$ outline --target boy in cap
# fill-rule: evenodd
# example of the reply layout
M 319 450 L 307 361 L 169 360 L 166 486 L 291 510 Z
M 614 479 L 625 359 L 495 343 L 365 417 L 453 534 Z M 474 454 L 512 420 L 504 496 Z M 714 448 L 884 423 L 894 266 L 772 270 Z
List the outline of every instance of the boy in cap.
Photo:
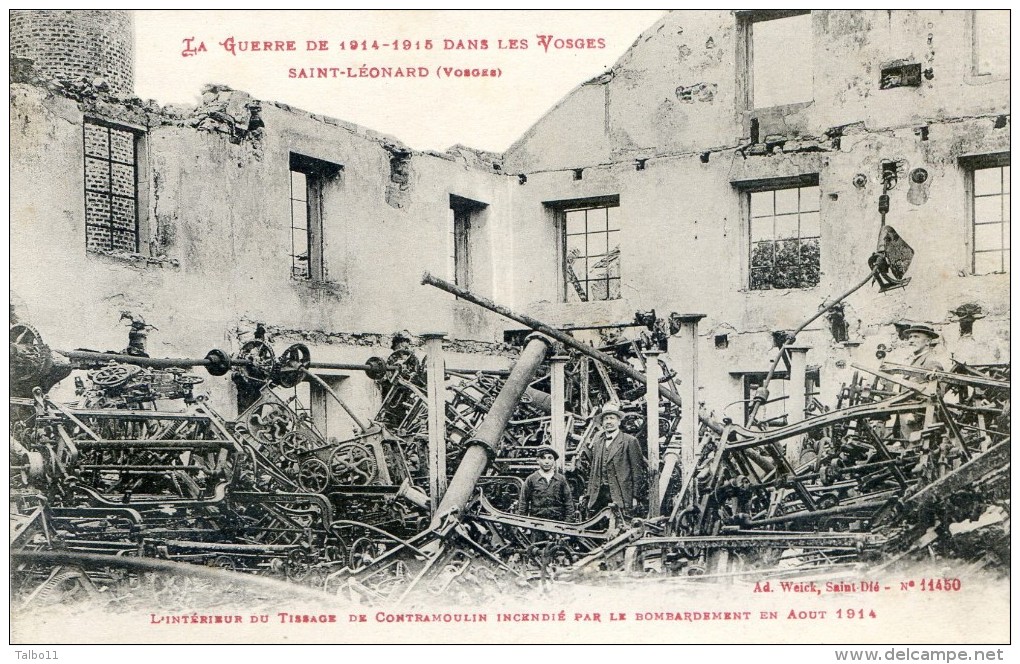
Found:
M 555 464 L 559 457 L 557 453 L 552 447 L 544 446 L 538 450 L 537 459 L 540 468 L 526 479 L 519 508 L 520 514 L 537 518 L 561 521 L 573 521 L 575 504 L 571 489 L 564 475 L 555 471 Z
M 628 518 L 637 515 L 639 499 L 647 490 L 647 471 L 644 457 L 637 439 L 619 430 L 623 413 L 614 404 L 606 404 L 600 413 L 600 421 L 603 430 L 593 439 L 592 446 L 582 453 L 589 456 L 590 472 L 585 496 L 582 502 L 590 515 L 614 502 Z

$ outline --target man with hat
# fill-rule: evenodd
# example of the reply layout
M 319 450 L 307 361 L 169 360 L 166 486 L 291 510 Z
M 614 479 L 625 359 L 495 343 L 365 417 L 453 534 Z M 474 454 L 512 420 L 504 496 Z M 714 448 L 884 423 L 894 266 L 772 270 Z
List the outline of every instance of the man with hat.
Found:
M 930 326 L 919 324 L 913 324 L 902 331 L 901 336 L 913 350 L 909 360 L 910 366 L 929 371 L 944 371 L 944 366 L 936 355 L 935 344 L 940 335 Z M 905 441 L 914 442 L 920 435 L 920 431 L 924 425 L 924 414 L 909 414 L 895 418 L 898 422 L 900 435 Z
M 591 447 L 581 453 L 588 456 L 590 471 L 586 493 L 582 502 L 590 514 L 597 512 L 611 503 L 615 503 L 628 518 L 637 514 L 639 500 L 647 490 L 647 474 L 646 463 L 637 439 L 619 430 L 622 414 L 618 406 L 607 402 L 599 414 L 602 431 L 594 437 Z
M 906 328 L 901 335 L 914 350 L 909 362 L 911 366 L 934 371 L 944 371 L 944 367 L 935 354 L 934 344 L 940 335 L 927 325 L 915 324 Z
M 531 474 L 525 481 L 519 508 L 519 514 L 536 518 L 570 522 L 574 520 L 575 504 L 571 489 L 563 474 L 555 471 L 555 464 L 558 459 L 558 454 L 552 447 L 544 446 L 539 449 L 537 456 L 539 470 Z

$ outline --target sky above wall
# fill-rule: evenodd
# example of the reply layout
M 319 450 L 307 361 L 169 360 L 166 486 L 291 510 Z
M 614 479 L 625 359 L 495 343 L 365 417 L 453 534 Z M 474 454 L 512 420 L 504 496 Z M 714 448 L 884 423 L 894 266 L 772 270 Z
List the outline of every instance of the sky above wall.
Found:
M 606 71 L 664 11 L 349 11 L 181 11 L 136 11 L 136 95 L 162 103 L 195 104 L 205 83 L 225 84 L 264 100 L 279 101 L 297 108 L 351 122 L 391 135 L 413 148 L 442 150 L 455 144 L 502 152 L 577 85 Z M 497 76 L 463 76 L 465 70 L 475 73 L 496 72 Z

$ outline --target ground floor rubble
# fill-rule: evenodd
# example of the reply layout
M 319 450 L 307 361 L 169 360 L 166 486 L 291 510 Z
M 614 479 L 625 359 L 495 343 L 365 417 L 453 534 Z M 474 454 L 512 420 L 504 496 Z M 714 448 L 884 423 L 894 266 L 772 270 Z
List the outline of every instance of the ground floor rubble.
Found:
M 123 353 L 50 349 L 41 332 L 25 322 L 12 322 L 11 505 L 12 602 L 25 608 L 91 598 L 130 603 L 130 595 L 175 592 L 184 585 L 229 583 L 381 606 L 425 605 L 438 600 L 469 605 L 613 579 L 668 577 L 691 583 L 822 584 L 857 586 L 847 575 L 882 572 L 917 561 L 952 560 L 986 573 L 1009 574 L 1010 365 L 956 365 L 937 370 L 892 363 L 854 367 L 834 400 L 812 399 L 803 417 L 783 422 L 756 416 L 769 391 L 757 392 L 744 421 L 718 420 L 685 395 L 697 376 L 692 366 L 672 367 L 657 352 L 665 339 L 697 323 L 697 316 L 658 318 L 638 312 L 636 338 L 619 335 L 598 349 L 574 341 L 564 332 L 524 318 L 536 331 L 518 351 L 510 370 L 445 370 L 438 336 L 419 350 L 395 342 L 391 355 L 343 367 L 362 372 L 376 383 L 381 406 L 375 413 L 357 413 L 315 373 L 323 366 L 303 343 L 277 350 L 264 338 L 251 339 L 233 356 L 215 349 L 200 358 L 150 358 L 138 325 Z M 567 520 L 548 520 L 520 512 L 522 490 L 543 448 L 552 450 L 574 496 L 590 495 L 592 445 L 601 434 L 599 411 L 608 403 L 620 416 L 620 429 L 639 443 L 648 481 L 631 504 L 594 509 L 584 500 Z M 319 381 L 357 426 L 355 435 L 342 439 L 322 435 L 301 407 L 280 392 L 303 381 Z M 199 370 L 235 384 L 239 405 L 237 418 L 223 418 L 202 396 Z M 53 385 L 73 376 L 77 399 L 60 401 L 50 395 Z M 648 620 L 715 620 L 716 611 L 683 611 Z M 790 335 L 780 340 L 776 363 L 790 360 Z

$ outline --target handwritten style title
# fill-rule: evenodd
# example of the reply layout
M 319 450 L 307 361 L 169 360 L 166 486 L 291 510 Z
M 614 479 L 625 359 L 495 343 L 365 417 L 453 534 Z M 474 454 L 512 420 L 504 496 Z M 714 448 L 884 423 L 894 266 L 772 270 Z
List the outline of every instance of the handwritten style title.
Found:
M 606 38 L 591 36 L 578 36 L 566 37 L 550 34 L 539 34 L 533 39 L 518 37 L 511 38 L 431 39 L 361 39 L 339 40 L 331 44 L 329 40 L 304 40 L 238 39 L 232 36 L 215 43 L 224 51 L 234 56 L 246 53 L 274 52 L 377 51 L 383 50 L 402 51 L 475 51 L 498 50 L 528 50 L 534 43 L 545 52 L 566 50 L 597 49 L 606 49 Z M 183 38 L 182 57 L 190 57 L 209 52 L 206 42 L 195 37 Z
M 540 34 L 532 38 L 525 37 L 413 39 L 346 39 L 334 41 L 316 39 L 312 40 L 242 39 L 230 36 L 220 41 L 210 42 L 211 47 L 203 40 L 193 36 L 182 39 L 181 57 L 193 57 L 209 53 L 210 49 L 236 57 L 259 54 L 297 52 L 319 54 L 323 53 L 336 54 L 342 57 L 356 57 L 375 54 L 383 57 L 387 52 L 462 55 L 495 51 L 518 52 L 534 48 L 546 52 L 606 49 L 606 38 L 594 36 L 578 36 L 564 37 L 553 34 Z M 353 79 L 400 78 L 500 78 L 503 74 L 503 69 L 491 62 L 472 61 L 428 66 L 422 61 L 403 62 L 398 66 L 385 63 L 359 63 L 355 66 L 332 66 L 320 62 L 312 66 L 290 67 L 285 71 L 288 79 L 302 79 L 344 78 Z

